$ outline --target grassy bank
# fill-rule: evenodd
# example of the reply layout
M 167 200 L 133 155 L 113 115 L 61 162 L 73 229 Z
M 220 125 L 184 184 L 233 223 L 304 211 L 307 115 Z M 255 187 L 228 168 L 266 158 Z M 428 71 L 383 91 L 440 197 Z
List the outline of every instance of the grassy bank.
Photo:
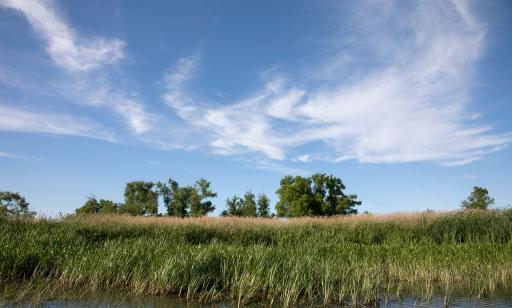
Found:
M 44 286 L 54 289 L 76 288 L 92 291 L 107 288 L 122 289 L 132 293 L 161 295 L 174 294 L 203 301 L 231 301 L 242 304 L 261 300 L 289 305 L 300 302 L 331 303 L 370 303 L 384 295 L 397 296 L 413 293 L 425 299 L 440 291 L 444 295 L 462 292 L 473 297 L 492 296 L 498 292 L 512 295 L 512 211 L 472 212 L 474 211 L 452 213 L 430 213 L 377 216 L 364 215 L 325 219 L 305 218 L 284 221 L 265 219 L 215 218 L 184 219 L 113 216 L 89 216 L 68 218 L 63 220 L 11 221 L 0 222 L 0 277 L 2 284 L 19 283 Z

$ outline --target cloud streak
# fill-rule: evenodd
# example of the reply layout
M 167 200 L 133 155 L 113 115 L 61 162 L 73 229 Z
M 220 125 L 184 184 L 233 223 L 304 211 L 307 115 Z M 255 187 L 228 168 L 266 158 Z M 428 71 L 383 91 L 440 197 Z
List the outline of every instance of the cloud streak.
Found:
M 17 156 L 8 152 L 2 151 L 0 151 L 0 157 L 5 158 L 14 158 Z
M 124 57 L 123 49 L 125 44 L 122 40 L 116 39 L 94 38 L 85 38 L 77 35 L 75 31 L 65 23 L 57 13 L 56 5 L 50 0 L 1 0 L 0 4 L 16 10 L 25 16 L 33 28 L 47 44 L 46 50 L 56 64 L 68 70 L 75 71 L 84 71 L 115 63 Z
M 151 129 L 151 119 L 155 117 L 146 110 L 145 106 L 119 87 L 114 87 L 109 71 L 110 66 L 120 62 L 124 57 L 125 42 L 117 38 L 109 39 L 101 37 L 88 37 L 78 34 L 65 20 L 58 11 L 57 5 L 51 0 L 38 1 L 34 0 L 0 0 L 0 5 L 20 12 L 27 20 L 38 36 L 42 38 L 46 45 L 46 51 L 56 66 L 63 70 L 64 78 L 54 81 L 57 92 L 65 99 L 85 105 L 109 109 L 123 119 L 129 129 L 136 135 L 144 134 Z
M 431 161 L 450 166 L 467 164 L 506 147 L 512 139 L 511 134 L 497 134 L 492 132 L 492 127 L 477 122 L 478 117 L 472 110 L 471 91 L 475 80 L 475 68 L 485 48 L 486 26 L 478 21 L 469 4 L 464 1 L 430 1 L 400 6 L 394 2 L 388 2 L 383 6 L 375 2 L 356 4 L 350 12 L 357 12 L 350 21 L 353 32 L 343 40 L 351 42 L 349 46 L 339 47 L 337 58 L 349 58 L 358 70 L 345 70 L 345 75 L 331 71 L 327 77 L 333 79 L 329 86 L 317 87 L 299 87 L 276 76 L 265 80 L 262 89 L 240 101 L 218 106 L 204 102 L 200 104 L 184 90 L 187 81 L 193 78 L 194 72 L 190 67 L 198 66 L 193 60 L 179 60 L 174 73 L 168 71 L 164 80 L 167 85 L 163 98 L 176 114 L 193 128 L 205 133 L 212 152 L 218 154 L 262 153 L 272 160 L 284 160 L 290 158 L 288 153 L 299 153 L 291 160 L 305 162 L 323 160 L 336 162 L 352 159 L 367 163 L 395 163 Z M 373 56 L 373 65 L 364 65 L 362 54 Z M 321 150 L 312 145 L 322 143 Z M 374 14 L 379 7 L 379 14 Z
M 24 16 L 43 43 L 56 74 L 51 74 L 51 94 L 86 107 L 105 109 L 119 117 L 127 129 L 137 141 L 166 149 L 184 148 L 219 155 L 229 155 L 256 165 L 259 160 L 262 169 L 275 169 L 278 162 L 310 163 L 316 161 L 340 162 L 348 160 L 370 163 L 434 162 L 450 166 L 466 164 L 507 147 L 512 139 L 512 135 L 496 133 L 491 126 L 481 122 L 474 103 L 471 98 L 476 79 L 476 68 L 486 47 L 486 26 L 478 18 L 470 3 L 462 0 L 445 1 L 437 0 L 409 3 L 376 0 L 361 2 L 343 3 L 332 45 L 334 55 L 311 69 L 312 74 L 291 79 L 283 78 L 275 68 L 260 75 L 260 88 L 234 101 L 214 103 L 207 98 L 200 97 L 189 87 L 198 72 L 201 58 L 197 54 L 180 59 L 165 72 L 161 81 L 163 102 L 173 111 L 177 118 L 172 120 L 148 111 L 143 98 L 123 83 L 112 68 L 125 58 L 126 43 L 122 39 L 83 35 L 75 30 L 59 11 L 58 6 L 51 0 L 0 0 L 0 6 L 12 9 Z M 99 123 L 87 118 L 61 114 L 41 113 L 0 105 L 0 130 L 82 136 L 114 141 L 114 135 Z M 7 75 L 0 82 L 12 87 L 20 85 Z
M 86 137 L 104 140 L 112 142 L 116 141 L 114 134 L 100 124 L 88 118 L 61 114 L 42 113 L 4 106 L 0 105 L 0 131 L 10 131 L 28 133 L 39 133 L 59 135 L 75 136 Z

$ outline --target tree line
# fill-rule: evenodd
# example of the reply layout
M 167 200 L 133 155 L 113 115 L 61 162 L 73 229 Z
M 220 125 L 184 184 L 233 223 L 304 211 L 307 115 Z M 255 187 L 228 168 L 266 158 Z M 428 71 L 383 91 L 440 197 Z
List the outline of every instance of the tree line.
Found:
M 111 214 L 115 213 L 126 214 L 137 216 L 142 215 L 146 216 L 153 215 L 159 215 L 158 211 L 159 199 L 161 199 L 168 215 L 180 217 L 195 217 L 204 216 L 213 211 L 215 207 L 210 199 L 216 197 L 216 193 L 211 190 L 209 181 L 202 179 L 198 180 L 194 185 L 184 186 L 180 186 L 174 179 L 169 179 L 167 183 L 159 182 L 135 181 L 127 183 L 124 192 L 124 203 L 116 203 L 110 200 L 101 199 L 97 199 L 93 196 L 88 198 L 84 205 L 75 210 L 77 214 Z
M 264 194 L 256 195 L 249 190 L 241 197 L 234 195 L 226 200 L 226 208 L 221 212 L 221 216 L 256 217 L 275 217 L 328 216 L 358 214 L 357 208 L 361 203 L 355 194 L 348 194 L 344 192 L 346 188 L 340 178 L 322 173 L 318 173 L 309 177 L 293 176 L 286 176 L 281 179 L 279 187 L 276 192 L 279 199 L 275 205 L 276 213 L 272 213 L 270 199 Z M 216 209 L 212 199 L 217 197 L 217 193 L 213 192 L 210 182 L 205 179 L 201 178 L 192 185 L 180 186 L 175 180 L 171 179 L 164 183 L 158 182 L 134 181 L 126 184 L 124 194 L 124 203 L 118 203 L 104 199 L 98 199 L 93 196 L 89 197 L 83 205 L 74 211 L 78 214 L 126 214 L 136 216 L 142 215 L 147 216 L 165 215 L 180 217 L 197 217 L 204 216 Z M 0 218 L 7 217 L 34 217 L 36 212 L 29 210 L 29 204 L 23 196 L 16 192 L 0 191 Z M 469 196 L 461 202 L 461 208 L 466 209 L 480 209 L 485 210 L 494 204 L 494 199 L 490 197 L 487 189 L 475 185 Z M 165 207 L 166 213 L 158 213 L 159 199 Z
M 359 211 L 355 208 L 360 205 L 362 201 L 357 200 L 357 195 L 343 192 L 346 188 L 340 178 L 322 173 L 317 173 L 310 177 L 294 176 L 286 176 L 281 179 L 280 186 L 276 192 L 279 198 L 276 204 L 276 213 L 271 213 L 271 202 L 269 197 L 264 194 L 256 195 L 249 190 L 241 197 L 234 195 L 226 200 L 226 208 L 221 212 L 221 216 L 258 217 L 275 217 L 325 216 L 355 214 Z M 124 203 L 115 203 L 109 200 L 102 199 L 98 200 L 94 197 L 90 197 L 83 206 L 76 210 L 76 214 L 89 213 L 117 213 L 135 215 L 163 215 L 158 212 L 159 199 L 166 209 L 166 215 L 180 217 L 197 217 L 204 216 L 216 209 L 212 201 L 217 195 L 211 188 L 211 183 L 202 177 L 192 185 L 181 186 L 171 178 L 166 183 L 138 181 L 127 183 L 124 192 Z
M 261 217 L 266 218 L 275 216 L 270 210 L 270 199 L 264 194 L 259 194 L 257 198 L 250 190 L 244 194 L 243 198 L 239 197 L 235 195 L 233 197 L 226 199 L 226 209 L 221 212 L 221 216 L 255 217 Z

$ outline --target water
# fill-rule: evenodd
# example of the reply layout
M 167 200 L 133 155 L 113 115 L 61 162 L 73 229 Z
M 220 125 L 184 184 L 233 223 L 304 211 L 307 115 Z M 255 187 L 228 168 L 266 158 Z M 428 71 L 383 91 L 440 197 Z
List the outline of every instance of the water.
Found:
M 64 299 L 54 299 L 45 301 L 37 305 L 31 305 L 27 303 L 0 303 L 0 307 L 21 307 L 33 306 L 49 308 L 74 307 L 177 307 L 200 308 L 210 308 L 217 307 L 221 308 L 236 307 L 236 303 L 226 303 L 204 304 L 183 299 L 175 296 L 159 297 L 142 297 L 126 296 L 108 293 L 81 295 L 74 299 L 72 294 Z M 512 307 L 512 297 L 507 297 L 476 299 L 460 296 L 450 298 L 448 307 Z M 412 297 L 403 298 L 403 299 L 383 300 L 379 303 L 375 304 L 374 307 L 390 307 L 394 308 L 403 307 L 446 307 L 444 301 L 444 297 L 435 297 L 429 302 L 423 302 L 416 298 Z M 276 304 L 271 306 L 267 303 L 250 304 L 246 307 L 279 307 L 282 305 Z M 302 305 L 302 307 L 311 307 L 311 305 Z

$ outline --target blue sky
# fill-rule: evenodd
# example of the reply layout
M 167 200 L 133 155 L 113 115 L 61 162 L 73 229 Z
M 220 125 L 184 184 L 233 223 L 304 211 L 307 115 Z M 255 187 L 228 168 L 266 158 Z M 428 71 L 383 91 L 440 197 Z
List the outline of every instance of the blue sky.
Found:
M 499 206 L 512 204 L 510 184 L 512 128 L 512 69 L 511 51 L 512 5 L 507 1 L 213 1 L 156 1 L 144 5 L 138 1 L 66 1 L 0 0 L 0 190 L 17 191 L 25 195 L 35 210 L 48 215 L 71 212 L 91 194 L 121 202 L 125 182 L 136 180 L 164 181 L 171 176 L 181 184 L 191 184 L 200 177 L 207 178 L 218 193 L 216 214 L 221 213 L 226 197 L 250 191 L 269 194 L 274 204 L 280 178 L 285 174 L 306 175 L 323 171 L 341 177 L 350 193 L 358 194 L 363 203 L 360 209 L 378 213 L 404 211 L 456 209 L 475 184 L 487 187 Z

